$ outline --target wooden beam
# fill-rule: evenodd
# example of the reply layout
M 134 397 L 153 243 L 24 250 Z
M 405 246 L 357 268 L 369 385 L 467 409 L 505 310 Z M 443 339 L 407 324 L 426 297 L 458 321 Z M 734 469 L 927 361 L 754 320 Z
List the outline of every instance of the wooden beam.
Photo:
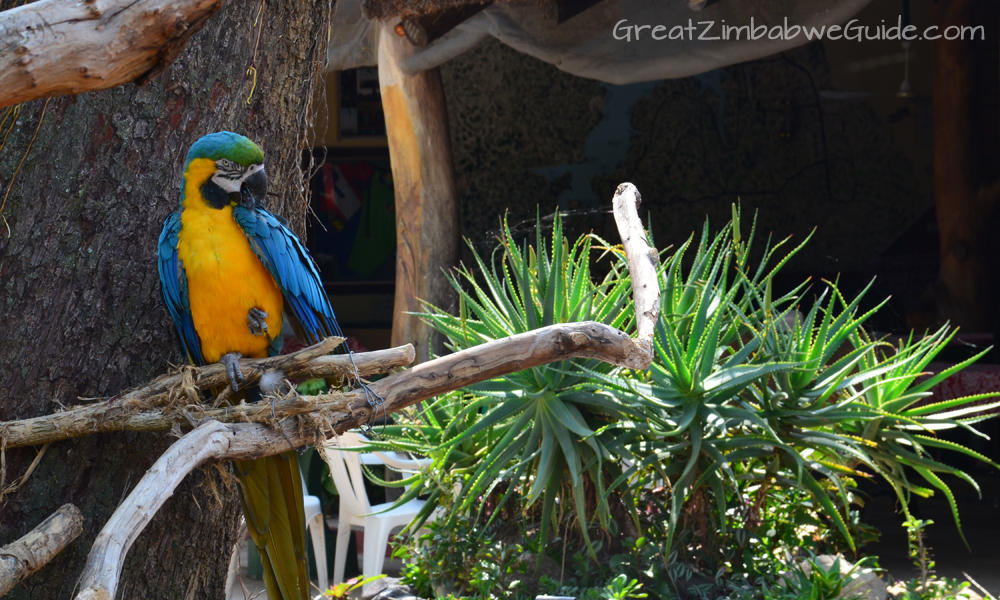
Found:
M 432 330 L 409 313 L 423 310 L 420 299 L 447 310 L 452 303 L 452 288 L 440 272 L 458 264 L 460 238 L 459 201 L 454 179 L 449 128 L 443 88 L 438 68 L 413 74 L 405 73 L 400 64 L 417 49 L 403 37 L 399 36 L 392 25 L 383 21 L 380 25 L 378 57 L 380 84 L 394 181 L 397 236 L 396 286 L 393 315 L 392 346 L 412 343 L 417 350 L 417 363 L 429 358 Z

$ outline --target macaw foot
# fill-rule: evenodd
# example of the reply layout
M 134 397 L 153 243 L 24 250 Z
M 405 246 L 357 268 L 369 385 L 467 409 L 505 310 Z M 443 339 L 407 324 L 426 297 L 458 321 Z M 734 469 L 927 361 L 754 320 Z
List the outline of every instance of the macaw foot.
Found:
M 239 352 L 232 352 L 222 356 L 218 362 L 226 366 L 227 373 L 233 393 L 239 390 L 239 385 L 243 383 L 244 379 L 239 363 L 242 356 Z
M 266 321 L 268 314 L 264 311 L 257 308 L 251 308 L 247 317 L 247 321 L 250 332 L 255 336 L 260 336 L 268 333 L 268 327 Z

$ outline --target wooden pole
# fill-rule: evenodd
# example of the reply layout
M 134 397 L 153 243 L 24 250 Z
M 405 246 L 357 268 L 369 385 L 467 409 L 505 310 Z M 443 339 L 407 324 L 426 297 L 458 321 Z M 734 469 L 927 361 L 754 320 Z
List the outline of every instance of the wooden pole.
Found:
M 417 364 L 429 358 L 432 329 L 415 317 L 405 313 L 422 311 L 420 299 L 447 310 L 451 304 L 452 289 L 440 272 L 458 263 L 460 235 L 458 194 L 455 187 L 447 113 L 441 78 L 437 68 L 413 74 L 404 71 L 400 63 L 416 50 L 405 37 L 398 36 L 389 22 L 382 22 L 380 26 L 378 52 L 379 76 L 394 181 L 397 236 L 396 282 L 391 343 L 394 347 L 410 343 L 417 349 Z
M 976 0 L 951 0 L 933 4 L 934 20 L 942 37 L 934 41 L 933 78 L 934 158 L 936 216 L 940 235 L 940 283 L 936 297 L 938 317 L 973 331 L 989 331 L 993 326 L 993 313 L 988 231 L 991 212 L 997 201 L 997 191 L 984 181 L 981 165 L 977 109 L 974 43 L 968 39 L 947 40 L 944 35 L 948 27 L 974 26 Z

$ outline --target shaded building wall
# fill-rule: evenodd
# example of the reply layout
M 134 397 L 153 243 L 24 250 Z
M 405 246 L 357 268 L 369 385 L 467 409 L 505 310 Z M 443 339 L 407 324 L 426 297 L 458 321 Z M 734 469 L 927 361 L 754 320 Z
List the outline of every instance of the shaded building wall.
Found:
M 802 271 L 858 270 L 880 253 L 933 204 L 926 178 L 917 178 L 913 162 L 895 143 L 890 123 L 864 101 L 820 95 L 830 88 L 830 71 L 823 45 L 814 44 L 768 59 L 733 66 L 690 78 L 627 86 L 614 86 L 576 78 L 491 40 L 443 67 L 457 174 L 463 194 L 463 231 L 477 246 L 508 209 L 513 222 L 533 218 L 537 206 L 543 215 L 558 208 L 585 212 L 607 210 L 616 184 L 633 181 L 643 194 L 643 208 L 649 210 L 658 244 L 681 242 L 708 217 L 716 223 L 728 218 L 731 204 L 738 201 L 747 209 L 760 209 L 759 231 L 801 237 L 817 226 L 815 238 L 793 266 Z
M 815 227 L 814 238 L 788 268 L 789 272 L 827 276 L 851 272 L 861 281 L 882 270 L 898 280 L 878 286 L 879 299 L 902 288 L 910 299 L 934 279 L 934 257 L 892 265 L 878 258 L 933 207 L 931 162 L 932 139 L 929 88 L 929 45 L 911 51 L 911 71 L 918 98 L 902 99 L 894 97 L 904 74 L 899 42 L 867 42 L 858 46 L 814 43 L 770 58 L 737 65 L 684 79 L 616 86 L 575 77 L 490 40 L 441 67 L 451 124 L 456 174 L 462 196 L 463 233 L 481 252 L 493 249 L 500 218 L 509 210 L 511 224 L 529 232 L 536 212 L 571 211 L 566 224 L 577 233 L 592 230 L 614 242 L 618 238 L 608 211 L 615 186 L 622 181 L 635 182 L 643 196 L 643 210 L 649 211 L 656 243 L 661 247 L 682 242 L 708 218 L 715 224 L 727 220 L 733 203 L 740 202 L 748 215 L 759 209 L 758 232 L 801 240 Z M 907 301 L 895 299 L 896 320 L 902 320 Z M 858 15 L 877 23 L 882 14 Z

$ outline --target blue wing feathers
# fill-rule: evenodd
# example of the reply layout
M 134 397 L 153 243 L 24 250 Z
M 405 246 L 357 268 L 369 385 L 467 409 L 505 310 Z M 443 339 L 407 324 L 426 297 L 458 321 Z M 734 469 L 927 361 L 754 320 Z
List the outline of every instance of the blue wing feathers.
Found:
M 284 296 L 287 307 L 302 326 L 309 339 L 303 341 L 313 344 L 328 336 L 343 336 L 323 288 L 320 275 L 312 259 L 297 237 L 274 216 L 261 208 L 251 209 L 244 207 L 236 207 L 233 212 L 236 221 L 244 231 L 254 252 L 274 278 Z
M 178 258 L 177 247 L 179 233 L 181 226 L 180 213 L 174 212 L 167 217 L 158 242 L 158 267 L 161 284 L 161 292 L 164 302 L 177 330 L 181 350 L 192 363 L 200 365 L 204 364 L 200 346 L 200 341 L 195 330 L 191 315 L 187 289 L 187 280 L 183 267 Z

